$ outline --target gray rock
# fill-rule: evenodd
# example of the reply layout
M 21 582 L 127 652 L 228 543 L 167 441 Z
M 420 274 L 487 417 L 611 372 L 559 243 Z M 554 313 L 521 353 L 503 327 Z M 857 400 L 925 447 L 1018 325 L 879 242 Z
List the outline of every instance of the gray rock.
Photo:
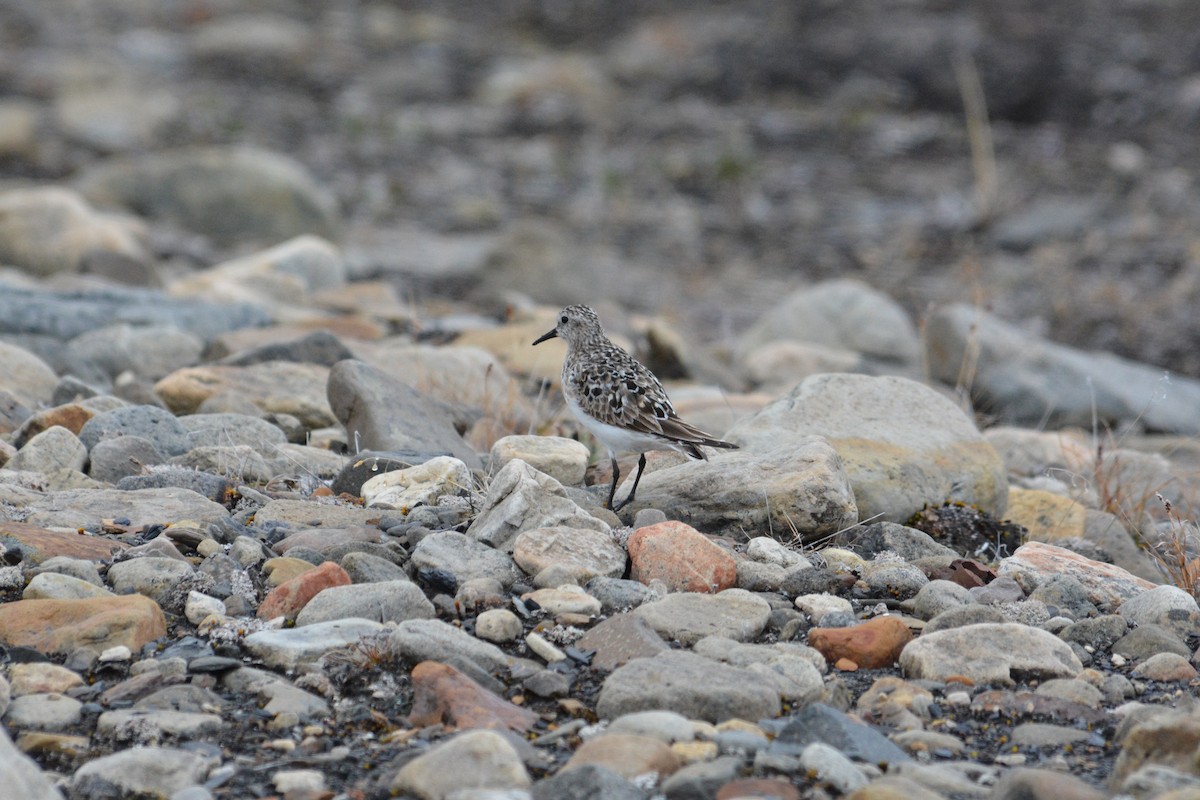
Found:
M 205 497 L 213 501 L 224 501 L 235 487 L 230 480 L 221 476 L 182 467 L 163 465 L 146 474 L 138 474 L 128 475 L 119 479 L 116 484 L 118 489 L 126 492 L 160 490 L 184 491 Z
M 594 626 L 576 642 L 576 647 L 594 651 L 592 663 L 596 669 L 610 671 L 637 658 L 651 657 L 671 649 L 648 623 L 630 613 L 614 613 L 611 617 Z
M 230 446 L 204 446 L 194 447 L 186 453 L 168 460 L 171 466 L 217 475 L 237 483 L 264 484 L 270 481 L 276 474 L 274 470 L 257 450 L 244 444 Z
M 1112 644 L 1111 653 L 1135 660 L 1143 660 L 1159 653 L 1173 653 L 1187 658 L 1191 656 L 1191 652 L 1171 629 L 1154 623 L 1146 623 L 1130 631 Z
M 434 617 L 433 606 L 418 586 L 406 579 L 379 583 L 346 585 L 329 587 L 321 591 L 304 606 L 296 617 L 296 627 L 346 618 L 361 618 L 381 622 L 398 622 L 410 619 Z
M 847 795 L 865 786 L 868 782 L 867 777 L 853 764 L 851 760 L 837 749 L 820 741 L 807 745 L 800 756 L 800 765 L 808 775 L 821 783 L 829 786 L 842 795 Z
M 942 680 L 954 675 L 966 676 L 977 684 L 994 683 L 1009 685 L 1034 678 L 1075 677 L 1083 668 L 1079 660 L 1064 642 L 1046 631 L 1013 623 L 983 623 L 925 633 L 905 646 L 900 655 L 901 667 L 908 678 Z
M 736 587 L 742 589 L 753 592 L 761 592 L 778 591 L 783 583 L 786 573 L 784 568 L 775 564 L 764 563 L 744 559 L 737 561 L 737 580 Z
M 972 587 L 968 590 L 973 599 L 982 605 L 998 605 L 1018 602 L 1025 599 L 1025 592 L 1021 585 L 1011 577 L 1006 575 L 1001 575 L 985 585 Z
M 853 550 L 868 561 L 883 552 L 892 552 L 908 563 L 919 559 L 943 556 L 953 558 L 960 557 L 956 551 L 937 542 L 925 532 L 891 522 L 879 522 L 865 526 L 859 533 L 855 533 L 850 540 Z
M 751 452 L 769 452 L 787 442 L 805 442 L 810 435 L 824 436 L 839 458 L 848 477 L 861 519 L 880 515 L 886 521 L 901 522 L 928 505 L 939 505 L 946 501 L 959 501 L 975 506 L 996 517 L 1002 516 L 1007 504 L 1008 483 L 1003 461 L 978 431 L 972 419 L 948 399 L 928 387 L 905 378 L 844 375 L 814 375 L 758 413 L 735 424 L 724 437 Z
M 242 445 L 250 447 L 265 455 L 273 455 L 277 449 L 287 443 L 286 435 L 280 428 L 264 419 L 244 414 L 230 413 L 206 413 L 189 415 L 178 418 L 179 424 L 184 428 L 189 448 L 209 446 L 229 446 Z
M 78 181 L 83 193 L 93 201 L 125 206 L 153 219 L 162 219 L 228 244 L 244 239 L 278 241 L 310 232 L 331 238 L 339 224 L 335 200 L 300 164 L 281 154 L 246 147 L 214 148 L 184 149 L 111 159 L 86 169 Z
M 1117 612 L 1132 625 L 1140 626 L 1152 623 L 1168 628 L 1178 637 L 1183 639 L 1189 636 L 1200 634 L 1200 609 L 1195 598 L 1190 594 L 1177 586 L 1163 585 L 1143 592 L 1123 602 Z
M 479 640 L 458 628 L 436 619 L 411 620 L 400 623 L 390 636 L 390 645 L 397 654 L 414 662 L 429 660 L 446 662 L 456 657 L 462 657 L 474 662 L 486 672 L 494 673 L 509 667 L 513 660 L 496 646 Z
M 1029 595 L 1029 599 L 1039 601 L 1056 607 L 1060 613 L 1068 616 L 1073 620 L 1080 620 L 1097 615 L 1099 610 L 1088 600 L 1086 588 L 1075 577 L 1068 575 L 1056 575 L 1042 583 Z
M 745 669 L 757 675 L 764 683 L 777 691 L 782 699 L 795 707 L 801 707 L 818 699 L 824 688 L 821 672 L 826 666 L 824 657 L 817 651 L 804 645 L 785 643 L 770 645 L 743 644 L 718 636 L 710 636 L 697 642 L 694 649 L 695 654 Z
M 910 756 L 870 726 L 852 719 L 845 714 L 823 703 L 812 703 L 790 717 L 777 735 L 770 748 L 773 752 L 799 755 L 814 743 L 824 743 L 849 758 L 879 766 L 903 763 L 911 760 Z
M 588 581 L 584 586 L 585 590 L 594 597 L 601 601 L 603 613 L 610 613 L 632 609 L 658 596 L 652 589 L 637 581 L 616 578 L 596 577 Z
M 59 731 L 69 728 L 79 722 L 82 716 L 82 703 L 75 699 L 59 693 L 36 693 L 23 695 L 13 698 L 8 708 L 4 722 L 10 730 L 28 731 Z
M 502 608 L 493 608 L 484 611 L 477 616 L 475 623 L 475 635 L 490 642 L 497 643 L 513 642 L 523 634 L 523 626 L 519 617 L 510 610 Z
M 451 738 L 436 745 L 401 768 L 389 787 L 393 794 L 411 794 L 432 800 L 449 800 L 456 791 L 479 788 L 493 791 L 530 788 L 532 782 L 518 753 L 504 736 L 492 730 L 474 730 L 456 734 Z
M 794 340 L 852 350 L 895 368 L 914 365 L 919 358 L 920 346 L 915 326 L 907 313 L 896 301 L 860 281 L 847 279 L 828 281 L 795 291 L 760 317 L 739 341 L 739 352 L 744 355 L 764 344 L 780 340 Z
M 15 345 L 0 341 L 0 389 L 10 397 L 12 402 L 27 409 L 35 409 L 50 402 L 58 379 L 55 373 L 43 360 L 33 353 Z M 0 283 L 0 308 L 3 303 L 2 299 L 8 287 Z M 0 333 L 5 331 L 0 322 Z
M 330 651 L 351 645 L 365 636 L 379 633 L 387 629 L 380 623 L 364 619 L 344 619 L 311 624 L 307 626 L 284 630 L 266 630 L 252 633 L 243 640 L 243 646 L 253 655 L 271 667 L 290 669 L 301 663 L 313 661 Z
M 315 331 L 290 341 L 269 343 L 237 352 L 223 358 L 218 362 L 224 365 L 241 366 L 272 361 L 287 361 L 318 364 L 330 367 L 340 361 L 354 358 L 354 353 L 336 336 L 326 331 Z
M 1103 615 L 1078 621 L 1059 632 L 1058 636 L 1067 642 L 1092 647 L 1098 651 L 1108 651 L 1114 642 L 1123 637 L 1129 628 L 1125 618 L 1115 615 Z
M 96 798 L 141 796 L 166 797 L 175 792 L 202 782 L 217 760 L 213 756 L 174 748 L 135 746 L 88 762 L 76 770 L 69 783 L 70 800 L 92 800 Z
M 79 335 L 66 344 L 66 356 L 97 367 L 110 379 L 114 379 L 127 371 L 143 379 L 155 381 L 175 370 L 199 362 L 204 349 L 204 342 L 196 334 L 184 331 L 172 325 L 133 326 L 127 323 L 119 323 Z
M 586 512 L 570 499 L 561 483 L 519 460 L 514 460 L 507 463 L 491 480 L 481 512 L 468 529 L 468 535 L 472 538 L 501 550 L 512 551 L 518 536 L 525 531 L 544 528 L 563 527 L 586 529 L 607 533 L 610 529 L 608 524 Z
M 707 636 L 720 636 L 739 641 L 753 640 L 762 632 L 766 625 L 771 612 L 770 605 L 762 598 L 740 589 L 729 589 L 713 595 L 688 592 L 674 593 L 639 606 L 633 613 L 647 622 L 665 639 L 678 641 L 687 646 Z
M 301 717 L 315 717 L 329 715 L 329 706 L 324 700 L 285 681 L 277 680 L 268 682 L 258 687 L 257 691 L 265 711 L 274 715 L 285 714 L 294 714 Z
M 65 428 L 57 425 L 45 430 L 29 439 L 9 461 L 5 467 L 10 470 L 48 473 L 63 469 L 82 471 L 87 458 L 87 449 L 75 435 Z
M 526 574 L 535 576 L 550 567 L 561 567 L 580 585 L 597 576 L 618 578 L 625 573 L 627 558 L 625 550 L 609 534 L 595 530 L 557 526 L 527 530 L 518 535 L 514 541 L 513 560 Z
M 531 791 L 532 800 L 646 800 L 646 793 L 622 776 L 607 767 L 595 764 L 584 764 L 569 770 L 563 770 L 534 784 Z
M 132 742 L 146 744 L 159 741 L 166 736 L 177 740 L 194 739 L 219 733 L 222 728 L 222 720 L 218 714 L 189 712 L 172 710 L 147 710 L 121 709 L 103 712 L 96 720 L 96 730 L 97 734 L 118 742 Z
M 1115 429 L 1135 420 L 1151 430 L 1189 434 L 1200 433 L 1200 421 L 1194 411 L 1200 404 L 1200 381 L 1173 375 L 1169 392 L 1162 393 L 1162 369 L 1103 353 L 1078 350 L 1039 339 L 972 305 L 949 305 L 936 310 L 926 323 L 926 352 L 933 377 L 954 385 L 969 347 L 974 371 L 970 389 L 977 406 L 989 409 L 1002 423 L 1055 428 L 1078 426 L 1090 430 L 1095 423 Z
M 338 420 L 345 426 L 348 438 L 362 448 L 376 450 L 446 451 L 473 468 L 481 468 L 481 459 L 454 428 L 449 414 L 441 407 L 408 385 L 360 361 L 348 360 L 334 365 L 329 374 L 327 393 L 329 404 Z
M 405 569 L 387 558 L 360 551 L 355 551 L 345 554 L 338 563 L 350 576 L 353 583 L 362 584 L 408 580 L 408 576 Z
M 621 733 L 651 737 L 669 743 L 694 741 L 697 731 L 687 718 L 673 711 L 650 710 L 622 715 L 612 721 L 606 729 L 606 733 Z
M 720 788 L 738 777 L 744 761 L 740 756 L 723 755 L 711 761 L 702 761 L 686 765 L 663 781 L 661 788 L 668 800 L 708 800 L 715 797 Z
M 930 620 L 945 611 L 956 607 L 977 603 L 966 588 L 954 582 L 945 580 L 933 580 L 922 586 L 913 600 L 913 613 L 921 619 Z
M 1102 691 L 1095 686 L 1083 680 L 1077 679 L 1064 679 L 1060 678 L 1045 681 L 1036 688 L 1035 694 L 1059 698 L 1095 708 L 1100 708 L 1105 699 Z
M 112 594 L 106 588 L 72 576 L 50 572 L 43 572 L 33 577 L 26 586 L 22 594 L 22 599 L 78 599 Z
M 158 291 L 143 289 L 115 288 L 61 291 L 40 288 L 36 290 L 0 281 L 0 333 L 42 334 L 64 341 L 117 322 L 127 322 L 133 325 L 170 325 L 193 334 L 206 341 L 225 331 L 266 324 L 269 318 L 262 309 L 243 303 L 218 303 L 189 298 L 175 298 Z
M 862 579 L 874 596 L 892 597 L 902 600 L 913 597 L 930 581 L 922 570 L 911 564 L 894 561 L 873 561 L 864 568 Z
M 25 575 L 28 580 L 41 574 L 60 574 L 76 578 L 99 587 L 105 586 L 95 563 L 87 559 L 64 556 L 54 556 L 26 568 Z
M 820 539 L 858 521 L 859 512 L 849 480 L 836 453 L 824 439 L 816 436 L 791 436 L 785 431 L 775 431 L 772 446 L 751 447 L 715 454 L 705 461 L 690 461 L 648 472 L 641 480 L 635 501 L 628 506 L 635 511 L 651 507 L 661 509 L 669 518 L 681 520 L 698 529 L 712 531 L 736 529 L 751 535 L 799 536 L 804 543 Z M 617 492 L 627 494 L 631 483 Z M 782 530 L 778 520 L 789 520 Z
M 24 521 L 47 528 L 85 528 L 91 530 L 100 530 L 102 519 L 128 519 L 131 525 L 145 525 L 191 519 L 201 523 L 220 522 L 229 517 L 229 513 L 224 507 L 185 489 L 140 489 L 130 492 L 123 492 L 118 489 L 74 489 L 70 491 L 49 493 L 25 505 L 27 515 Z
M 0 725 L 0 774 L 4 774 L 5 790 L 21 800 L 63 800 L 63 796 L 56 787 L 53 781 L 38 767 L 36 763 L 15 747 L 6 728 Z
M 688 652 L 672 650 L 651 658 L 638 658 L 617 669 L 606 678 L 597 702 L 597 712 L 601 718 L 612 719 L 634 712 L 650 710 L 670 710 L 691 718 L 704 719 L 715 723 L 734 718 L 754 720 L 778 715 L 780 708 L 780 697 L 775 690 L 765 685 L 761 677 L 748 670 L 727 666 Z
M 89 450 L 102 440 L 131 435 L 140 437 L 152 442 L 157 449 L 166 456 L 175 456 L 187 452 L 189 448 L 186 431 L 171 413 L 159 407 L 143 405 L 119 408 L 96 415 L 85 423 L 78 437 Z
M 439 531 L 423 538 L 411 554 L 411 564 L 418 569 L 441 569 L 453 574 L 460 584 L 478 578 L 488 578 L 496 580 L 504 587 L 510 586 L 515 580 L 517 575 L 512 559 L 502 552 L 454 531 Z
M 92 448 L 88 455 L 90 461 L 88 473 L 94 479 L 115 485 L 124 477 L 143 475 L 145 468 L 164 463 L 166 459 L 153 442 L 140 436 L 125 435 L 99 440 Z
M 115 591 L 120 594 L 136 593 L 145 595 L 161 603 L 176 583 L 194 573 L 190 563 L 172 558 L 152 557 L 131 558 L 114 564 L 108 570 L 107 578 Z

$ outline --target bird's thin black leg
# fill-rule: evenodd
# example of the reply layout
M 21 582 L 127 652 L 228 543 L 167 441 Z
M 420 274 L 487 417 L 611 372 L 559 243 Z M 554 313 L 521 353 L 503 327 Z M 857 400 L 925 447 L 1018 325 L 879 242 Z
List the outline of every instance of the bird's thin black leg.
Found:
M 639 456 L 638 467 L 633 486 L 630 493 L 620 505 L 612 510 L 615 512 L 620 510 L 634 500 L 636 490 L 646 464 L 646 458 L 644 452 Z
M 612 473 L 612 479 L 607 500 L 604 506 L 606 508 L 613 509 L 613 502 L 620 472 L 617 460 L 615 456 L 610 454 Z

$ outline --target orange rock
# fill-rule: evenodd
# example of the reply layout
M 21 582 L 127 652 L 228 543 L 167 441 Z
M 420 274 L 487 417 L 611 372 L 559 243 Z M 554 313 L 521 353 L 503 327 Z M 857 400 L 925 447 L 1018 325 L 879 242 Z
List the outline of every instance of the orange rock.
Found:
M 883 616 L 846 628 L 815 628 L 809 631 L 809 644 L 820 652 L 831 662 L 847 659 L 856 663 L 860 668 L 871 669 L 890 667 L 894 664 L 904 646 L 913 638 L 907 626 L 900 618 L 893 616 Z
M 734 557 L 691 526 L 679 521 L 667 521 L 635 530 L 629 537 L 627 545 L 631 561 L 631 578 L 645 584 L 659 579 L 673 591 L 704 592 L 718 592 L 736 585 L 737 571 Z
M 418 663 L 411 673 L 413 692 L 413 707 L 408 719 L 411 724 L 421 727 L 442 723 L 461 729 L 486 728 L 506 728 L 521 732 L 529 730 L 537 721 L 537 715 L 510 703 L 481 686 L 468 676 L 448 665 L 432 661 Z
M 835 668 L 841 671 L 856 671 L 859 669 L 859 665 L 852 660 L 843 657 L 838 659 L 834 665 Z
M 15 439 L 14 444 L 19 447 L 38 434 L 55 426 L 64 427 L 72 433 L 78 435 L 85 423 L 95 416 L 95 412 L 77 403 L 68 403 L 36 413 L 23 423 Z
M 136 654 L 143 646 L 166 634 L 166 620 L 161 608 L 150 598 L 137 594 L 121 596 L 106 596 L 81 599 L 41 599 L 23 600 L 0 605 L 0 640 L 9 645 L 26 646 L 48 654 L 67 654 L 84 645 L 99 650 L 124 645 Z
M 22 561 L 26 565 L 35 565 L 55 556 L 63 556 L 94 561 L 106 561 L 111 559 L 114 551 L 125 549 L 129 545 L 106 537 L 55 531 L 24 523 L 0 521 L 0 543 L 12 550 L 15 543 L 23 553 Z
M 316 568 L 305 572 L 279 585 L 269 592 L 259 607 L 257 615 L 260 619 L 272 619 L 279 616 L 294 617 L 316 594 L 329 587 L 352 584 L 351 579 L 347 572 L 336 563 L 330 561 L 322 564 Z

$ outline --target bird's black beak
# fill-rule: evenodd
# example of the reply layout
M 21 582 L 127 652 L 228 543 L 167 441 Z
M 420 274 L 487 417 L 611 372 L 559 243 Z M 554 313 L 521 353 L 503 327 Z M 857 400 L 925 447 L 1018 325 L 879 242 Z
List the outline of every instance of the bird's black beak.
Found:
M 556 329 L 552 329 L 535 340 L 532 345 L 537 345 L 552 338 L 557 337 L 557 333 Z

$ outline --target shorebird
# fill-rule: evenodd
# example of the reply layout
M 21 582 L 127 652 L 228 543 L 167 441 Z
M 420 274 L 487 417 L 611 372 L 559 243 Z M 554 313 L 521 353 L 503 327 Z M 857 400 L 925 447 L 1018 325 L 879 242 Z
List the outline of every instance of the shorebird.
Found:
M 675 450 L 695 459 L 708 460 L 703 447 L 736 449 L 737 445 L 717 439 L 680 419 L 660 382 L 650 370 L 608 339 L 596 313 L 585 305 L 571 305 L 561 311 L 555 327 L 534 341 L 533 346 L 555 337 L 563 339 L 568 347 L 562 373 L 562 389 L 567 405 L 575 416 L 607 450 L 611 461 L 612 480 L 604 507 L 619 511 L 633 500 L 646 464 L 645 453 L 652 450 Z M 612 506 L 619 476 L 618 454 L 639 454 L 637 472 L 630 493 L 619 506 Z

